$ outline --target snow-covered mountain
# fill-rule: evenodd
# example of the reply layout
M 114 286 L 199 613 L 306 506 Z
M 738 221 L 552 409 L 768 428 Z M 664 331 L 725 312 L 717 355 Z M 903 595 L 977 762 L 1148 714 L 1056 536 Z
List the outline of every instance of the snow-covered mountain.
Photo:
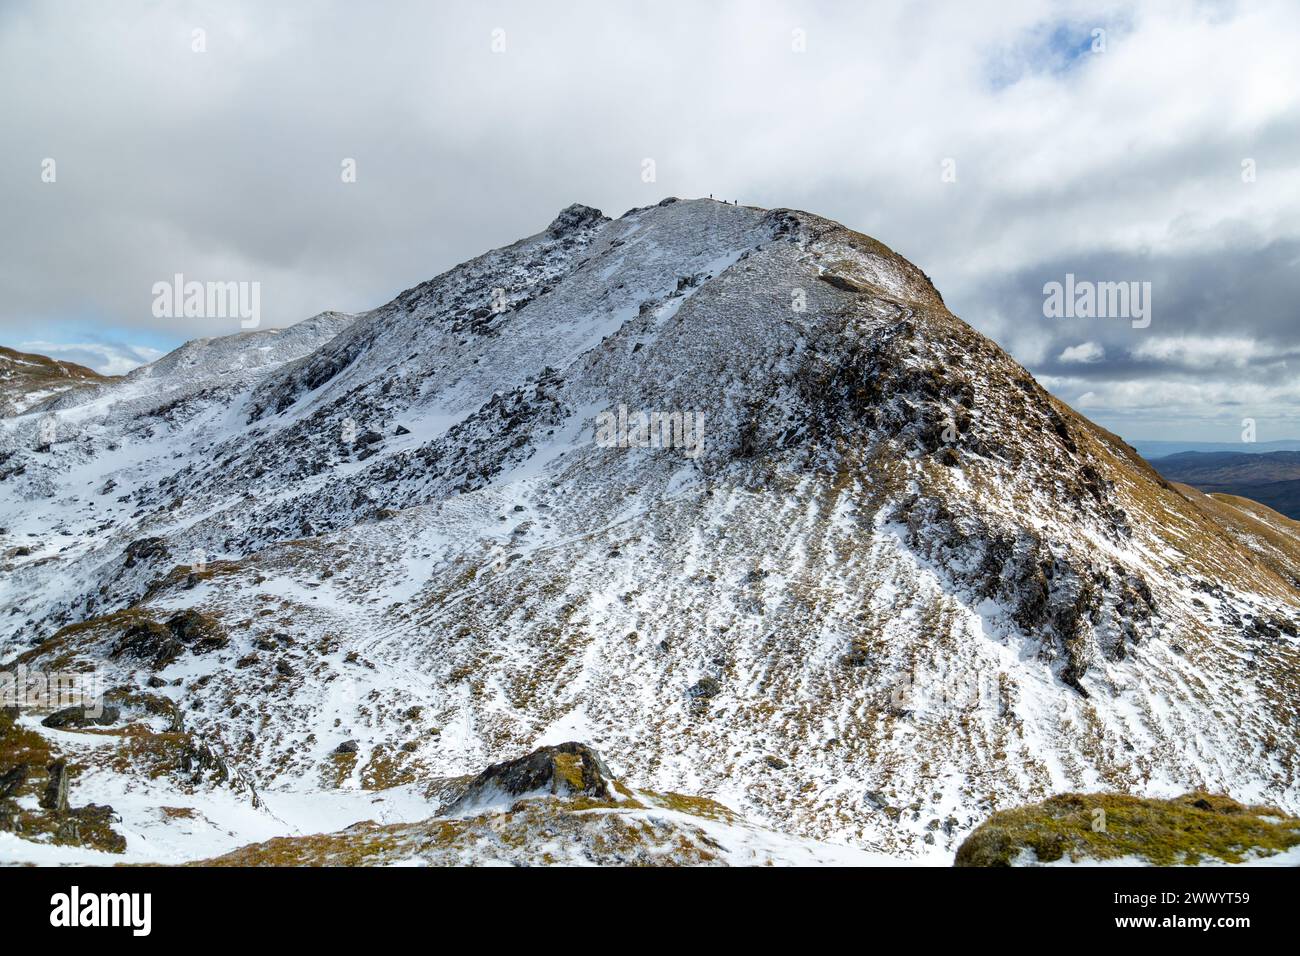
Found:
M 700 794 L 784 833 L 913 860 L 948 855 L 990 811 L 1068 790 L 1168 795 L 1203 789 L 1300 812 L 1296 741 L 1300 710 L 1300 535 L 1295 524 L 1249 502 L 1216 499 L 1162 480 L 1133 450 L 1047 394 L 1015 360 L 950 313 L 926 275 L 877 241 L 806 212 L 671 200 L 615 218 L 572 205 L 543 232 L 465 263 L 360 316 L 325 314 L 288 330 L 197 341 L 118 381 L 68 393 L 0 425 L 0 659 L 48 670 L 100 665 L 124 704 L 112 729 L 148 727 L 181 749 L 155 774 L 145 754 L 91 760 L 77 729 L 48 730 L 26 715 L 14 726 L 81 754 L 73 791 L 112 801 L 127 837 L 167 858 L 210 856 L 270 836 L 335 829 L 373 815 L 368 796 L 404 807 L 389 822 L 424 818 L 419 788 L 558 741 L 583 740 L 649 791 Z M 231 838 L 184 847 L 197 813 Z M 160 822 L 153 810 L 162 800 L 192 814 Z M 53 415 L 56 440 L 38 440 Z

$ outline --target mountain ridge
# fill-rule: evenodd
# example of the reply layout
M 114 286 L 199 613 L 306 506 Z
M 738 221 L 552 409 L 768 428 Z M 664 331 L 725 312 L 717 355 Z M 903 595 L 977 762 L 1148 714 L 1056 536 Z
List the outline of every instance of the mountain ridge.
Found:
M 596 746 L 653 789 L 703 794 L 782 831 L 908 857 L 955 845 L 991 809 L 1069 789 L 1118 789 L 1156 795 L 1207 789 L 1295 811 L 1300 535 L 1262 511 L 1212 499 L 1164 480 L 1128 446 L 1048 394 L 1006 353 L 950 313 L 925 273 L 875 240 L 811 214 L 682 199 L 630 211 L 616 220 L 574 205 L 538 234 L 471 260 L 345 323 L 311 347 L 208 393 L 180 390 L 164 414 L 139 404 L 128 421 L 106 414 L 42 457 L 28 445 L 32 420 L 6 424 L 0 474 L 59 534 L 12 561 L 2 589 L 9 652 L 32 664 L 93 659 L 136 687 L 150 678 L 268 794 L 312 780 L 323 794 L 463 774 L 561 735 Z M 112 615 L 125 607 L 158 621 L 187 607 L 213 617 L 229 645 L 150 666 L 111 653 L 125 638 Z M 595 416 L 618 407 L 705 413 L 703 449 L 600 447 Z M 109 446 L 130 435 L 134 457 L 106 468 Z M 12 510 L 3 516 L 11 540 L 38 526 Z M 358 745 L 348 772 L 335 775 L 340 737 Z M 1216 716 L 1224 699 L 1240 705 L 1233 722 Z M 60 414 L 89 423 L 74 404 Z
M 110 380 L 89 368 L 35 353 L 26 353 L 0 346 L 0 417 L 13 416 L 27 411 L 63 391 L 81 388 L 90 383 Z

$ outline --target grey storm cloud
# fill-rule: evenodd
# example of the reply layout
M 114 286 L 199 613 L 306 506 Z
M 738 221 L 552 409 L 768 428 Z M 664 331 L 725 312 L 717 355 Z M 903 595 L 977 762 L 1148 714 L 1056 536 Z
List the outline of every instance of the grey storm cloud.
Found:
M 114 367 L 190 337 L 238 332 L 238 320 L 158 318 L 151 310 L 153 285 L 181 272 L 188 280 L 260 282 L 262 322 L 281 327 L 325 309 L 365 310 L 473 255 L 542 229 L 560 208 L 578 200 L 614 214 L 676 194 L 809 209 L 878 237 L 931 274 L 953 311 L 1001 343 L 1065 399 L 1109 426 L 1201 428 L 1252 394 L 1283 418 L 1296 411 L 1284 369 L 1294 366 L 1297 244 L 1300 240 L 1299 19 L 1290 3 L 1139 3 L 1009 0 L 995 8 L 960 2 L 864 5 L 785 2 L 541 3 L 303 2 L 10 2 L 0 6 L 0 209 L 0 343 L 114 341 Z M 1042 283 L 1068 272 L 1098 280 L 1151 280 L 1156 314 L 1149 330 L 1053 325 L 1041 315 Z M 354 160 L 357 181 L 344 183 L 340 168 Z M 43 161 L 55 161 L 56 181 L 42 181 Z
M 1226 437 L 1238 431 L 1243 416 L 1270 423 L 1269 438 L 1290 437 L 1300 414 L 1300 240 L 1279 238 L 1259 246 L 1242 236 L 1221 248 L 1167 256 L 1154 249 L 1137 254 L 1103 253 L 1064 257 L 1036 264 L 1013 275 L 994 277 L 969 294 L 977 313 L 1021 316 L 1025 328 L 1034 330 L 1036 360 L 1026 364 L 1059 396 L 1092 417 L 1124 433 L 1157 421 L 1198 423 L 1203 433 Z M 1068 272 L 1079 281 L 1150 282 L 1150 325 L 1140 329 L 1124 318 L 1048 318 L 1042 313 L 1045 283 L 1062 282 Z
M 1034 265 L 1012 275 L 999 275 L 969 292 L 971 299 L 983 303 L 982 311 L 1020 315 L 1045 335 L 1044 356 L 1033 365 L 1045 374 L 1075 374 L 1092 380 L 1155 374 L 1200 374 L 1211 367 L 1250 376 L 1274 360 L 1300 357 L 1300 240 L 1278 239 L 1257 248 L 1247 246 L 1166 256 L 1152 249 L 1143 254 L 1103 253 L 1064 257 Z M 1151 284 L 1151 324 L 1138 329 L 1123 318 L 1046 317 L 1043 313 L 1045 284 L 1063 282 L 1067 273 L 1081 282 L 1142 282 Z M 1250 341 L 1251 348 L 1204 354 L 1186 344 L 1207 341 Z M 1088 342 L 1096 344 L 1105 356 L 1091 361 L 1060 357 L 1066 349 Z

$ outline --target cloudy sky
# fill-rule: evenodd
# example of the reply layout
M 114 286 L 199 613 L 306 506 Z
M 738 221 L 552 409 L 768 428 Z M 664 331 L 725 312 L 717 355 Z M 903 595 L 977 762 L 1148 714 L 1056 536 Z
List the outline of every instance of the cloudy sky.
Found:
M 283 326 L 325 309 L 362 310 L 477 253 L 542 229 L 561 207 L 578 200 L 615 215 L 669 195 L 722 197 L 815 211 L 879 238 L 928 271 L 955 312 L 1006 347 L 1062 399 L 1125 437 L 1236 440 L 1244 417 L 1257 420 L 1259 440 L 1300 436 L 1300 10 L 1294 2 L 1089 3 L 1005 0 L 994 3 L 528 2 L 75 2 L 0 2 L 0 343 L 120 372 L 196 336 L 237 332 L 238 320 L 155 318 L 152 286 L 181 272 L 187 279 L 260 282 L 263 324 Z M 1151 282 L 1151 324 L 1137 329 L 1126 318 L 1045 318 L 1043 286 L 1069 274 L 1084 282 Z M 343 160 L 356 161 L 356 183 L 342 182 Z M 644 160 L 654 160 L 655 182 L 643 181 Z

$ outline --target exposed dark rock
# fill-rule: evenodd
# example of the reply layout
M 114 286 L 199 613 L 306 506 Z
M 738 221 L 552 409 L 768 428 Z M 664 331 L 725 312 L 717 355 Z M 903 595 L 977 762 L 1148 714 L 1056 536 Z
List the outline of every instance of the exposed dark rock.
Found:
M 30 769 L 26 763 L 19 763 L 0 775 L 0 800 L 7 799 L 15 794 L 26 781 Z
M 561 238 L 578 230 L 585 226 L 597 224 L 606 218 L 600 210 L 580 204 L 575 203 L 562 210 L 548 228 L 547 233 L 553 238 Z
M 559 745 L 543 747 L 523 757 L 489 766 L 470 783 L 463 795 L 449 806 L 445 812 L 452 813 L 470 809 L 503 796 L 514 797 L 543 793 L 564 797 L 582 795 L 608 799 L 611 795 L 613 776 L 599 755 L 587 745 L 576 742 L 567 742 Z
M 163 538 L 159 537 L 148 537 L 135 540 L 129 543 L 125 550 L 125 567 L 132 568 L 143 562 L 151 562 L 169 557 L 170 553 Z
M 127 656 L 146 663 L 155 669 L 161 669 L 184 653 L 185 647 L 172 633 L 168 628 L 151 620 L 145 620 L 130 625 L 115 644 L 110 652 L 112 657 Z
M 693 698 L 705 700 L 715 697 L 722 691 L 722 685 L 716 678 L 706 675 L 689 688 L 688 692 Z
M 819 279 L 843 291 L 856 293 L 865 291 L 862 287 L 853 282 L 845 276 L 830 272 L 824 272 L 818 275 Z
M 242 776 L 231 771 L 224 757 L 205 741 L 196 737 L 190 737 L 181 749 L 178 762 L 180 771 L 188 777 L 188 781 L 192 786 L 207 783 L 214 785 L 231 784 L 234 789 L 241 790 L 246 786 L 252 791 L 251 785 L 247 784 Z M 256 793 L 252 792 L 252 801 L 254 806 L 258 806 L 259 802 Z
M 97 715 L 90 713 L 85 706 L 73 706 L 54 712 L 41 721 L 42 726 L 53 729 L 70 729 L 82 727 L 111 725 L 120 719 L 121 713 L 118 708 L 110 706 L 101 706 Z
M 229 638 L 215 618 L 191 608 L 180 610 L 166 621 L 166 626 L 179 641 L 188 646 L 194 654 L 203 654 L 226 647 L 229 643 Z
M 65 761 L 58 760 L 49 764 L 47 768 L 48 776 L 48 784 L 39 799 L 39 806 L 43 809 L 58 813 L 67 812 L 70 781 Z

